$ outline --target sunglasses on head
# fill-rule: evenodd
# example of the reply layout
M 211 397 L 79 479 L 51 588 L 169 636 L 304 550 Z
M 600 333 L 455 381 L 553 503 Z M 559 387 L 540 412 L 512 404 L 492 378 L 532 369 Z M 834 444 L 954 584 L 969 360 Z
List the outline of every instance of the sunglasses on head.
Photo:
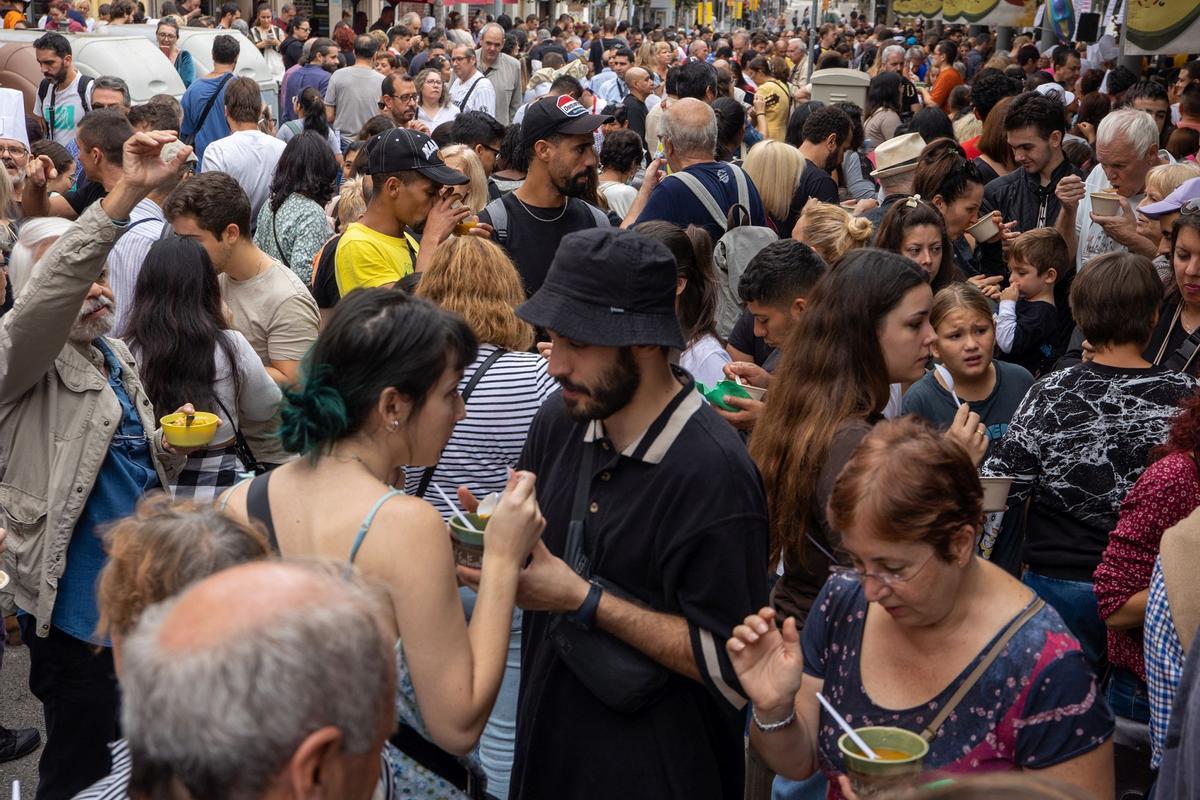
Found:
M 1200 215 L 1200 198 L 1187 201 L 1180 209 L 1180 215 Z

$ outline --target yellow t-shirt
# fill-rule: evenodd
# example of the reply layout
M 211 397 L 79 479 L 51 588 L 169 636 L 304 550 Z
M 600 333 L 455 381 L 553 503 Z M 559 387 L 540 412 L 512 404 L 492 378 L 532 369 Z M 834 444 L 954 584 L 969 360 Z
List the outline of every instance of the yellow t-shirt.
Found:
M 393 284 L 414 271 L 414 263 L 419 247 L 418 242 L 406 233 L 403 238 L 386 235 L 355 221 L 348 226 L 339 241 L 335 256 L 336 278 L 339 292 L 343 297 L 354 289 L 375 287 Z
M 773 139 L 781 141 L 785 140 L 790 106 L 790 95 L 777 80 L 769 80 L 758 86 L 757 90 L 758 94 L 764 97 L 766 105 L 767 137 Z

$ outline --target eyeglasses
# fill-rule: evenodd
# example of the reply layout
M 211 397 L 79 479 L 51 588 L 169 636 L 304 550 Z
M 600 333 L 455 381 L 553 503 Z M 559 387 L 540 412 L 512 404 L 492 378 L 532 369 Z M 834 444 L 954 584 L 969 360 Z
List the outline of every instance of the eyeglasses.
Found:
M 486 144 L 481 144 L 480 146 L 498 156 L 500 153 L 500 149 Z
M 456 63 L 469 60 L 469 57 L 465 56 L 452 56 L 450 60 L 454 63 Z
M 0 146 L 0 157 L 12 156 L 13 157 L 22 157 L 26 155 L 28 151 L 21 145 L 13 145 L 11 146 Z
M 1186 202 L 1180 209 L 1180 215 L 1200 215 L 1200 199 L 1193 199 Z
M 174 34 L 158 33 L 156 38 L 160 41 L 173 41 L 177 39 L 177 35 Z
M 419 97 L 417 93 L 407 93 L 409 94 L 395 95 L 391 95 L 394 99 L 402 103 L 407 103 L 417 101 Z
M 840 564 L 834 564 L 829 567 L 830 574 L 842 576 L 856 575 L 861 583 L 868 578 L 873 578 L 882 585 L 890 588 L 896 585 L 908 582 L 915 578 L 932 559 L 936 552 L 931 552 L 929 556 L 918 565 L 906 567 L 896 571 L 890 571 L 874 572 Z M 842 551 L 836 551 L 837 555 L 834 560 L 844 562 L 849 560 L 849 554 Z

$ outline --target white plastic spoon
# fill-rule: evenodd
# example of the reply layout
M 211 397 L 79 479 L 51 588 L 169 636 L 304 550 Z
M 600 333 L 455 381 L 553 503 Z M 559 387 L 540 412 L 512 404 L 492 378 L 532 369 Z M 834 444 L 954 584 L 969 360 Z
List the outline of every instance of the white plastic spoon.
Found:
M 441 488 L 441 487 L 434 482 L 433 487 L 448 506 L 454 516 L 458 518 L 465 528 L 478 533 L 479 531 L 466 517 L 458 508 L 457 506 Z
M 833 707 L 827 699 L 820 693 L 816 693 L 816 696 L 819 701 L 860 750 L 863 753 L 872 760 L 879 760 L 879 756 L 871 749 L 844 719 Z

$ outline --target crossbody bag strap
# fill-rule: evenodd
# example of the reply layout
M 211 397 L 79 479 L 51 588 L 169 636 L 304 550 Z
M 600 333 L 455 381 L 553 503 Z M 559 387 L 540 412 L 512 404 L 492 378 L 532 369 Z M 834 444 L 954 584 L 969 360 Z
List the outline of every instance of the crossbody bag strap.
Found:
M 233 416 L 218 397 L 214 396 L 214 400 L 225 415 L 234 430 L 235 441 L 234 446 L 236 454 L 247 471 L 257 474 L 266 470 L 260 470 L 257 460 L 247 442 Z
M 587 512 L 591 481 L 594 468 L 596 443 L 588 440 L 584 445 L 564 552 L 564 560 L 575 572 L 586 578 L 590 577 L 590 569 L 587 558 L 583 551 L 583 537 L 585 517 Z
M 195 127 L 195 131 L 193 135 L 198 135 L 211 111 L 222 90 L 233 76 L 233 73 L 227 73 L 218 84 L 214 92 L 206 103 Z
M 1020 614 L 1010 622 L 1000 636 L 989 649 L 984 657 L 945 704 L 939 713 L 923 731 L 921 735 L 926 741 L 932 743 L 942 725 L 968 693 L 977 683 L 1019 630 L 1043 608 L 1045 604 L 1041 598 L 1037 598 Z
M 274 242 L 280 255 L 280 258 L 284 265 L 291 269 L 291 267 L 286 253 L 282 247 L 278 235 L 278 222 L 277 218 L 279 209 L 275 209 L 272 214 L 272 227 Z M 405 240 L 407 245 L 407 236 Z M 414 267 L 415 269 L 415 260 Z
M 462 400 L 465 405 L 478 384 L 490 367 L 509 351 L 498 347 L 486 358 L 474 372 L 461 393 Z M 424 470 L 415 496 L 423 498 L 428 488 L 437 467 L 436 464 Z
M 668 176 L 679 180 L 692 192 L 717 223 L 722 230 L 726 230 L 728 225 L 726 217 L 715 200 L 705 186 L 694 176 L 680 170 Z
M 458 108 L 460 113 L 464 111 L 466 104 L 473 93 L 480 80 L 485 79 L 481 76 L 470 85 L 462 100 L 458 105 Z

